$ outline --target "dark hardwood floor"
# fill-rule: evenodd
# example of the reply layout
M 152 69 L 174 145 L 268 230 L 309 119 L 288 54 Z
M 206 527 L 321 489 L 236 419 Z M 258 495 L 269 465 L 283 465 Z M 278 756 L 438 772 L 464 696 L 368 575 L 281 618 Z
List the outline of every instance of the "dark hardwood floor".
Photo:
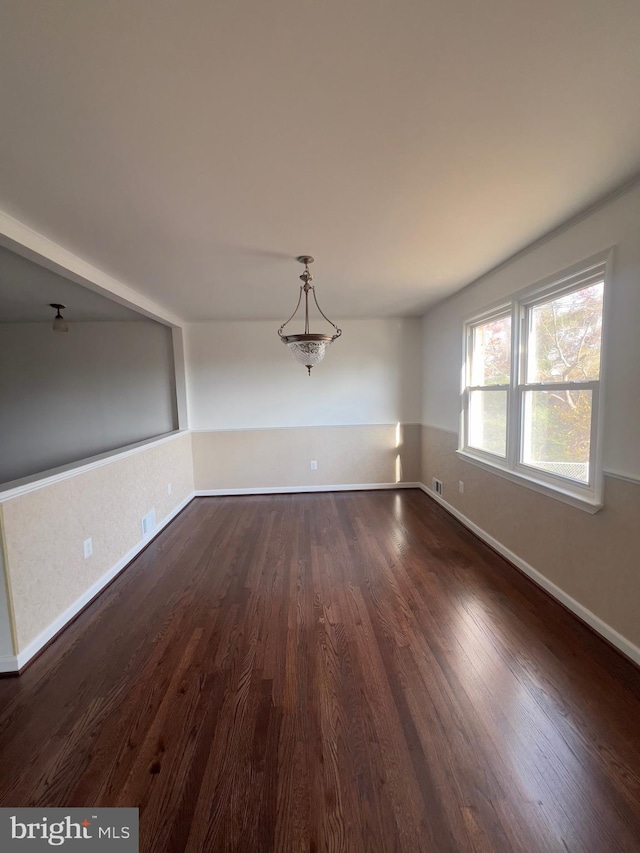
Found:
M 527 851 L 640 851 L 640 672 L 420 492 L 408 490 L 196 499 L 76 622 L 18 678 L 0 680 L 0 806 L 139 806 L 143 851 L 385 851 Z

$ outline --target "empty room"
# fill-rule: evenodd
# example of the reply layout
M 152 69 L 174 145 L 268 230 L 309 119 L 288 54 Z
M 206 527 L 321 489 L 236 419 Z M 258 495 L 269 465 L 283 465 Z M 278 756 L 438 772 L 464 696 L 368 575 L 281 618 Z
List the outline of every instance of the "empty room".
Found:
M 152 853 L 339 853 L 627 853 L 640 851 L 640 8 L 626 1 L 446 2 L 123 0 L 2 0 L 0 21 L 0 850 L 95 849 Z

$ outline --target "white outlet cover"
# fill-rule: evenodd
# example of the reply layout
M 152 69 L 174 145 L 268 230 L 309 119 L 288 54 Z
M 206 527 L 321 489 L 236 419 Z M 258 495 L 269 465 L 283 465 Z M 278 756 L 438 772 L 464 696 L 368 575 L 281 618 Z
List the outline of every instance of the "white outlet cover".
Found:
M 92 538 L 90 537 L 83 541 L 83 553 L 85 559 L 89 558 L 92 554 Z
M 167 485 L 167 494 L 170 495 L 172 494 L 172 485 L 173 484 L 169 483 Z
M 317 470 L 318 466 L 317 462 L 316 460 L 312 460 L 310 463 L 310 466 L 311 470 Z
M 142 519 L 142 523 L 141 524 L 143 537 L 150 535 L 156 526 L 155 509 L 151 509 Z

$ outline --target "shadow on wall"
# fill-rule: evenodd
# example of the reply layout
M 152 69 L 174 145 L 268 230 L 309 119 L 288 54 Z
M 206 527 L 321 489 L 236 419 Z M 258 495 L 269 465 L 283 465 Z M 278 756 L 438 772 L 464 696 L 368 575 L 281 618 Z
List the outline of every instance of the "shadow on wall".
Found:
M 406 423 L 419 423 L 422 419 L 422 322 L 421 318 L 409 318 L 397 321 L 400 325 L 398 336 L 398 355 L 395 361 L 396 367 L 396 374 L 394 380 L 397 410 L 401 420 Z
M 0 372 L 0 445 L 3 450 L 0 462 L 0 483 L 6 483 L 177 430 L 177 413 L 172 336 L 170 328 L 150 320 L 70 323 L 68 334 L 53 334 L 50 323 L 0 323 L 0 363 L 11 364 L 11 370 Z

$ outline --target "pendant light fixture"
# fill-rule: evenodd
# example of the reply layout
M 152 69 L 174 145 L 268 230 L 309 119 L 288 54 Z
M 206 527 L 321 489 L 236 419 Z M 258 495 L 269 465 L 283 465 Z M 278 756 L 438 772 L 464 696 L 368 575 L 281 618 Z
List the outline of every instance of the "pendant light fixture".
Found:
M 343 332 L 327 317 L 319 306 L 315 292 L 315 287 L 311 284 L 313 277 L 309 270 L 309 264 L 313 262 L 314 258 L 308 255 L 302 255 L 295 259 L 306 267 L 300 278 L 303 283 L 300 287 L 298 303 L 293 313 L 285 323 L 278 329 L 278 333 L 283 343 L 287 345 L 294 358 L 307 367 L 310 376 L 312 367 L 321 362 L 325 355 L 327 346 L 337 339 Z M 309 321 L 309 295 L 311 291 L 315 304 L 322 317 L 335 329 L 335 333 L 331 335 L 310 332 Z M 283 331 L 285 327 L 296 316 L 304 293 L 305 303 L 305 316 L 304 333 L 284 335 Z
M 68 332 L 68 326 L 61 313 L 61 310 L 65 309 L 65 305 L 57 303 L 51 303 L 50 307 L 55 308 L 57 312 L 53 322 L 52 328 L 54 332 Z

